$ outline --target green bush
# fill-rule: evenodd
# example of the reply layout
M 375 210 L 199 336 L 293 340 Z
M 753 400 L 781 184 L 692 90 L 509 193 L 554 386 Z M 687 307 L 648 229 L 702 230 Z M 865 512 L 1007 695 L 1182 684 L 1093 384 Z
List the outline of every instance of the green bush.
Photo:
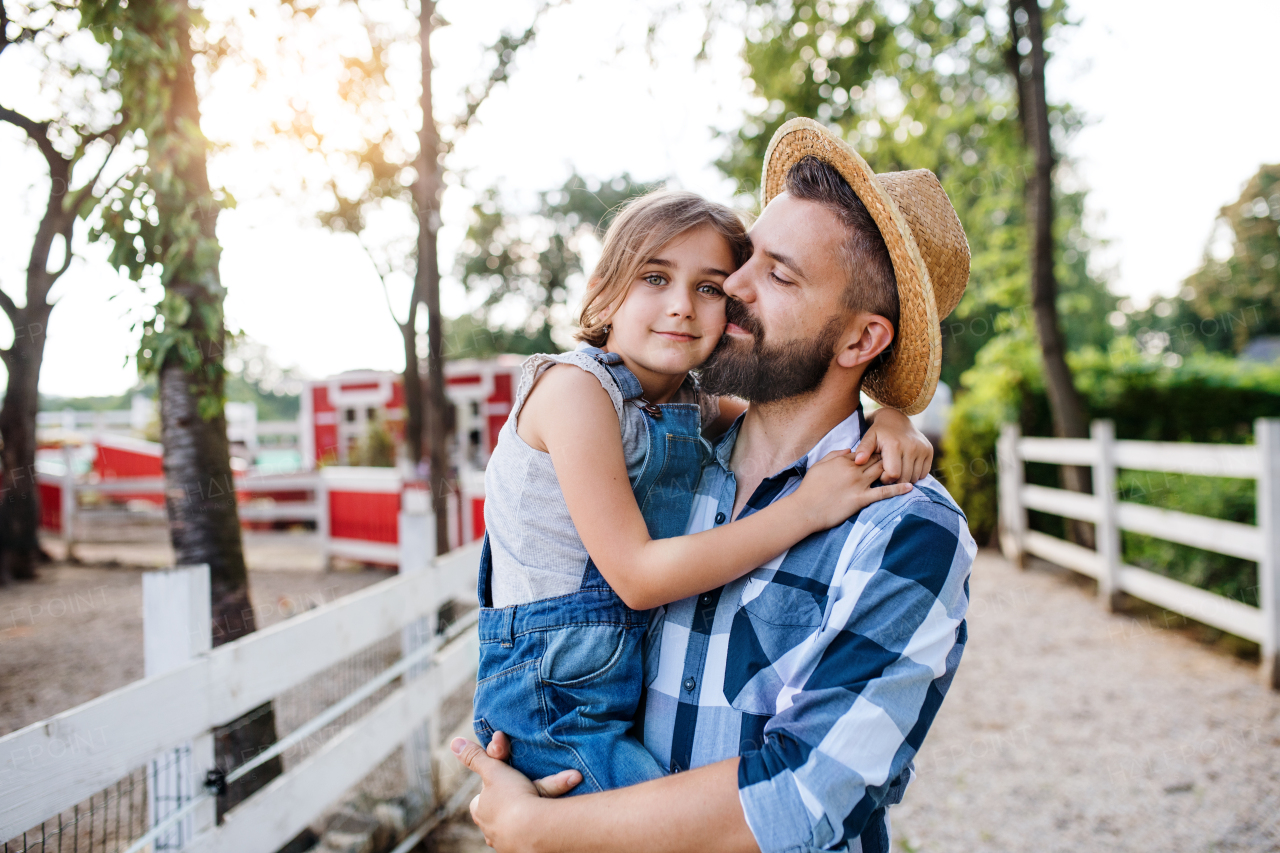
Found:
M 1071 367 L 1092 419 L 1114 420 L 1117 436 L 1122 439 L 1246 444 L 1252 440 L 1255 418 L 1280 416 L 1280 366 L 1247 363 L 1219 355 L 1195 355 L 1173 368 L 1140 353 L 1131 339 L 1121 337 L 1105 352 L 1092 348 L 1071 355 Z M 979 354 L 975 366 L 963 375 L 944 440 L 940 471 L 945 484 L 968 516 L 972 533 L 980 543 L 990 542 L 996 523 L 995 445 L 1002 422 L 1018 421 L 1024 435 L 1052 435 L 1052 425 L 1036 344 L 1025 333 L 1014 331 L 992 340 Z M 1250 562 L 1128 533 L 1123 535 L 1125 561 L 1225 595 L 1247 596 L 1256 582 L 1256 570 Z M 1150 489 L 1151 477 L 1165 481 L 1166 475 L 1121 472 L 1122 499 L 1231 520 L 1251 521 L 1253 510 L 1253 481 L 1178 476 L 1177 488 Z M 1056 486 L 1055 466 L 1028 465 L 1028 481 Z M 1031 526 L 1061 535 L 1061 520 L 1036 513 Z
M 1216 478 L 1155 472 L 1121 471 L 1117 479 L 1119 500 L 1247 524 L 1256 523 L 1256 481 L 1232 478 Z M 1257 566 L 1254 562 L 1172 543 L 1168 541 L 1126 531 L 1122 533 L 1122 558 L 1124 562 L 1256 606 Z

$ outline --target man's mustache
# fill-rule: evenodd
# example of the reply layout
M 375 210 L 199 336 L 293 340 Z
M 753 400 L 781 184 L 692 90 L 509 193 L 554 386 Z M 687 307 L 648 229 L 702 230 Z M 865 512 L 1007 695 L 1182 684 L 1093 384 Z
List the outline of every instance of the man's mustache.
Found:
M 763 337 L 763 327 L 759 320 L 752 315 L 743 301 L 729 296 L 726 303 L 725 310 L 727 323 L 736 325 L 748 332 L 759 342 Z

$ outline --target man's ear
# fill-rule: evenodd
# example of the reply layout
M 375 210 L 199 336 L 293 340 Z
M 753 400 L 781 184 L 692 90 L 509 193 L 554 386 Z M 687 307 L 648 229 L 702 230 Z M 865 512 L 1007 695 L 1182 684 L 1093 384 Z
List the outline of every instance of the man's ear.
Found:
M 854 368 L 863 366 L 872 361 L 893 343 L 894 332 L 892 324 L 883 316 L 869 313 L 859 313 L 849 328 L 844 344 L 836 357 L 836 363 L 845 368 Z

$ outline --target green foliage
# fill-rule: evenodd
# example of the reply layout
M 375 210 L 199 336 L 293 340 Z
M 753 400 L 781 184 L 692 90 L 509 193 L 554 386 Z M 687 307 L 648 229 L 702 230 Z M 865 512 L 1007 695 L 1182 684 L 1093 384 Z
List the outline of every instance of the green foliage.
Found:
M 1122 471 L 1117 482 L 1119 500 L 1254 525 L 1256 516 L 1256 481 L 1230 478 L 1215 478 L 1152 472 Z M 1127 563 L 1258 607 L 1256 563 L 1126 531 L 1122 533 L 1122 559 Z
M 483 294 L 483 301 L 473 317 L 474 324 L 499 329 L 495 334 L 516 346 L 535 341 L 549 345 L 534 352 L 559 350 L 551 341 L 559 310 L 567 304 L 572 276 L 583 274 L 581 255 L 583 240 L 599 239 L 619 207 L 627 200 L 655 189 L 657 184 L 636 183 L 627 172 L 606 182 L 590 181 L 574 172 L 561 188 L 540 193 L 536 209 L 526 214 L 511 210 L 496 188 L 487 190 L 472 208 L 469 227 L 457 259 L 458 275 L 469 292 Z M 512 329 L 503 315 L 520 317 L 522 321 Z
M 1198 352 L 1240 352 L 1251 338 L 1266 335 L 1280 335 L 1280 165 L 1263 165 L 1245 187 L 1237 201 L 1221 208 L 1215 234 L 1208 244 L 1202 266 L 1187 279 L 1179 295 L 1155 300 L 1147 309 L 1139 311 L 1123 303 L 1127 316 L 1115 318 L 1120 326 L 1130 331 L 1148 353 L 1167 353 L 1182 357 Z M 1223 257 L 1214 257 L 1224 249 L 1230 249 Z
M 191 33 L 203 26 L 203 18 L 184 3 L 126 3 L 119 0 L 87 0 L 79 6 L 84 26 L 109 48 L 109 60 L 124 106 L 121 111 L 123 130 L 146 142 L 147 161 L 119 180 L 101 208 L 101 223 L 91 232 L 91 239 L 111 242 L 110 262 L 135 281 L 154 276 L 167 289 L 152 318 L 143 321 L 138 363 L 141 375 L 156 375 L 172 358 L 191 378 L 201 417 L 211 419 L 222 412 L 224 322 L 221 308 L 225 294 L 218 277 L 219 246 L 213 228 L 219 210 L 233 205 L 227 194 L 210 190 L 204 167 L 209 145 L 200 128 L 190 49 Z
M 965 512 L 976 541 L 984 544 L 990 541 L 997 524 L 996 444 L 1002 423 L 1027 421 L 1029 413 L 1022 411 L 1035 401 L 1044 401 L 1047 413 L 1040 356 L 1037 343 L 1025 328 L 996 338 L 978 353 L 976 365 L 963 375 L 964 393 L 957 394 L 945 435 L 939 469 L 943 483 Z
M 973 258 L 968 291 L 951 318 L 943 323 L 943 381 L 956 388 L 960 375 L 974 363 L 978 350 L 1000 331 L 1031 325 L 1028 309 L 1028 249 L 1023 192 L 1030 171 L 1016 111 L 1016 90 L 1006 67 L 1008 16 L 1006 4 L 976 0 L 947 4 L 924 2 L 912 4 L 821 2 L 790 3 L 756 0 L 744 54 L 759 98 L 720 166 L 745 193 L 756 195 L 766 145 L 777 127 L 792 116 L 813 116 L 839 132 L 878 172 L 927 167 L 940 178 L 968 235 Z M 1104 345 L 1113 333 L 1104 320 L 1116 301 L 1086 270 L 1092 242 L 1082 226 L 1083 193 L 1059 193 L 1056 231 L 1060 252 L 1055 265 L 1060 288 L 1059 308 L 1070 345 Z M 1051 105 L 1050 119 L 1059 149 L 1081 123 L 1069 105 Z M 1065 4 L 1056 1 L 1045 13 L 1049 32 L 1063 23 Z
M 510 331 L 499 327 L 494 329 L 486 323 L 482 315 L 467 314 L 446 321 L 444 349 L 446 359 L 451 360 L 467 358 L 486 359 L 502 354 L 531 355 L 537 353 L 555 353 L 561 349 L 543 328 L 537 335 L 531 336 L 521 331 Z
M 156 385 L 154 379 L 145 382 L 141 382 L 132 389 L 120 395 L 81 397 L 65 397 L 41 394 L 39 400 L 39 412 L 58 412 L 69 409 L 77 411 L 114 411 L 130 408 L 134 396 L 138 394 L 154 399 L 156 394 Z
M 1142 351 L 1134 339 L 1120 337 L 1106 352 L 1090 347 L 1070 357 L 1071 366 L 1091 418 L 1111 419 L 1120 439 L 1244 444 L 1252 440 L 1254 419 L 1280 413 L 1280 365 L 1246 364 L 1219 354 L 1195 354 L 1173 367 Z M 969 517 L 971 529 L 979 542 L 989 541 L 996 524 L 995 442 L 1002 422 L 1018 422 L 1024 435 L 1049 435 L 1052 431 L 1039 358 L 1032 340 L 1011 335 L 998 338 L 980 352 L 976 365 L 963 376 L 964 393 L 958 396 L 944 440 L 944 453 L 940 467 L 944 482 Z M 1123 499 L 1232 520 L 1249 521 L 1252 511 L 1252 482 L 1181 476 L 1175 488 L 1169 476 L 1124 472 L 1119 483 Z M 1253 563 L 1126 533 L 1124 560 L 1231 596 L 1252 586 Z M 1057 486 L 1053 467 L 1028 465 L 1028 481 Z M 1036 514 L 1033 526 L 1055 533 L 1059 520 Z
M 1232 253 L 1223 261 L 1207 255 L 1204 265 L 1187 280 L 1192 304 L 1202 318 L 1249 312 L 1257 320 L 1251 325 L 1238 325 L 1231 332 L 1232 349 L 1238 352 L 1252 335 L 1280 335 L 1280 164 L 1262 166 L 1248 183 L 1237 201 L 1222 208 L 1219 222 L 1230 230 L 1232 237 Z

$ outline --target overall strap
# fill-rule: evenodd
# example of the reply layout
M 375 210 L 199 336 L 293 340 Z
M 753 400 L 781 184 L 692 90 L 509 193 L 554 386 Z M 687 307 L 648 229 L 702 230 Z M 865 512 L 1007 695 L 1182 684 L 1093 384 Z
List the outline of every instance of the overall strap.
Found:
M 478 574 L 477 593 L 480 606 L 486 608 L 492 607 L 492 562 L 491 551 L 488 533 L 486 532 L 483 542 Z
M 631 401 L 643 398 L 643 389 L 639 381 L 631 371 L 623 364 L 621 356 L 617 353 L 606 352 L 594 347 L 584 347 L 581 351 L 586 353 L 607 369 L 621 393 L 623 401 Z

